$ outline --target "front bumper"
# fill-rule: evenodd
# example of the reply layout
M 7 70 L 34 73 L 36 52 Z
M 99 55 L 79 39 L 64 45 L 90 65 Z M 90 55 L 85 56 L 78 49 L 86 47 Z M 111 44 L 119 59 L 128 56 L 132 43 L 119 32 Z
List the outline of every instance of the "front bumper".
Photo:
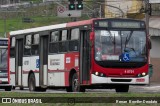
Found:
M 91 76 L 92 78 L 91 83 L 94 84 L 130 84 L 141 85 L 145 84 L 143 85 L 148 84 L 149 84 L 149 75 L 147 75 L 144 77 L 130 78 L 126 78 L 122 77 L 124 78 L 120 77 L 100 77 L 93 74 Z

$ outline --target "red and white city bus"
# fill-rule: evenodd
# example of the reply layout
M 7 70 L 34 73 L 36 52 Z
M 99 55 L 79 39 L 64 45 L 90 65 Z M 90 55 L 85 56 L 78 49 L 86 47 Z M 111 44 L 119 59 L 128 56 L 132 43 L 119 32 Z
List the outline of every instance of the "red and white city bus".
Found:
M 66 88 L 67 91 L 71 92 L 80 91 L 84 92 L 86 88 L 112 88 L 116 90 L 116 92 L 128 92 L 129 88 L 129 85 L 144 85 L 149 83 L 148 66 L 149 49 L 150 47 L 148 41 L 149 41 L 144 21 L 129 19 L 118 19 L 115 18 L 111 19 L 93 19 L 87 20 L 54 25 L 34 28 L 10 32 L 10 64 L 11 84 L 15 87 L 19 87 L 22 89 L 28 86 L 30 91 L 35 91 L 37 90 L 46 91 L 47 88 Z
M 8 55 L 9 57 L 8 48 L 8 38 L 0 38 L 0 89 L 5 89 L 5 91 L 11 91 L 12 85 L 11 87 L 10 80 L 10 75 L 8 70 L 9 62 L 8 63 L 9 58 Z

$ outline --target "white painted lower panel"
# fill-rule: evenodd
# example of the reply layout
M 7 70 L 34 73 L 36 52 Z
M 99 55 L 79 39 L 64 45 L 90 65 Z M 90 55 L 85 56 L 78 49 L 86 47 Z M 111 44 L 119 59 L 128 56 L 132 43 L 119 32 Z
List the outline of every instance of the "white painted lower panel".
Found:
M 39 87 L 39 73 L 33 73 L 35 74 L 36 86 L 37 87 Z
M 56 72 L 52 73 L 48 73 L 48 85 L 51 86 L 65 86 L 65 84 L 64 80 L 65 82 L 64 77 L 64 72 Z
M 43 77 L 44 85 L 47 85 L 47 77 L 48 79 L 47 74 L 47 65 L 43 65 Z
M 18 85 L 21 85 L 21 81 L 22 77 L 21 78 L 22 72 L 21 74 L 22 68 L 22 66 L 18 66 Z
M 23 78 L 22 82 L 23 80 L 23 86 L 26 86 L 24 87 L 28 86 L 28 74 L 23 74 L 22 80 Z
M 56 69 L 60 70 L 64 70 L 64 54 L 57 54 L 55 55 L 48 55 L 48 69 L 53 70 L 58 70 Z
M 149 84 L 149 76 L 148 75 L 144 77 L 136 78 L 124 78 L 118 77 L 120 78 L 115 77 L 117 78 L 113 77 L 100 77 L 93 74 L 91 75 L 92 79 L 91 83 L 94 84 L 106 84 L 104 83 L 109 84 L 115 84 L 113 83 L 118 84 Z M 110 80 L 113 79 L 131 79 L 131 82 L 114 82 Z M 143 82 L 137 82 L 136 80 L 141 78 L 144 78 L 146 80 Z
M 10 73 L 15 72 L 15 58 L 10 58 L 10 72 L 12 72 Z M 10 74 L 10 84 L 14 86 L 15 86 L 15 74 Z

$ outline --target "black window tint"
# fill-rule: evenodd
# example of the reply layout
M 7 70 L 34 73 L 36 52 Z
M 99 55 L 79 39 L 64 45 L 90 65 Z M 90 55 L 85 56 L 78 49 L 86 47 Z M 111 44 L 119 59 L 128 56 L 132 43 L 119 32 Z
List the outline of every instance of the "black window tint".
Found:
M 67 52 L 68 44 L 68 42 L 66 41 L 64 42 L 59 42 L 59 52 Z
M 10 49 L 10 57 L 15 57 L 15 48 L 13 47 L 11 48 Z
M 49 52 L 52 53 L 58 53 L 58 42 L 54 43 L 50 43 Z
M 74 41 L 69 41 L 69 51 L 78 51 L 79 49 L 79 41 L 77 40 L 72 40 Z
M 31 53 L 30 49 L 31 51 L 31 46 L 29 46 L 25 45 L 24 48 L 24 55 L 30 55 L 31 54 L 30 51 Z
M 38 55 L 39 53 L 39 45 L 32 45 L 32 47 L 31 51 L 32 55 Z

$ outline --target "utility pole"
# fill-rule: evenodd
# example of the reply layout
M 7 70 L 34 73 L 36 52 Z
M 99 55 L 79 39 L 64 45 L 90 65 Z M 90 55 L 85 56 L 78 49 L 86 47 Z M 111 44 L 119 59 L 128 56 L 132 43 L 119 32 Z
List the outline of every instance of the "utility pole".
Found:
M 99 13 L 99 17 L 102 18 L 102 7 L 100 3 Z
M 147 34 L 149 34 L 149 0 L 144 0 L 145 4 L 145 12 L 146 10 L 145 14 L 145 18 L 146 24 Z

